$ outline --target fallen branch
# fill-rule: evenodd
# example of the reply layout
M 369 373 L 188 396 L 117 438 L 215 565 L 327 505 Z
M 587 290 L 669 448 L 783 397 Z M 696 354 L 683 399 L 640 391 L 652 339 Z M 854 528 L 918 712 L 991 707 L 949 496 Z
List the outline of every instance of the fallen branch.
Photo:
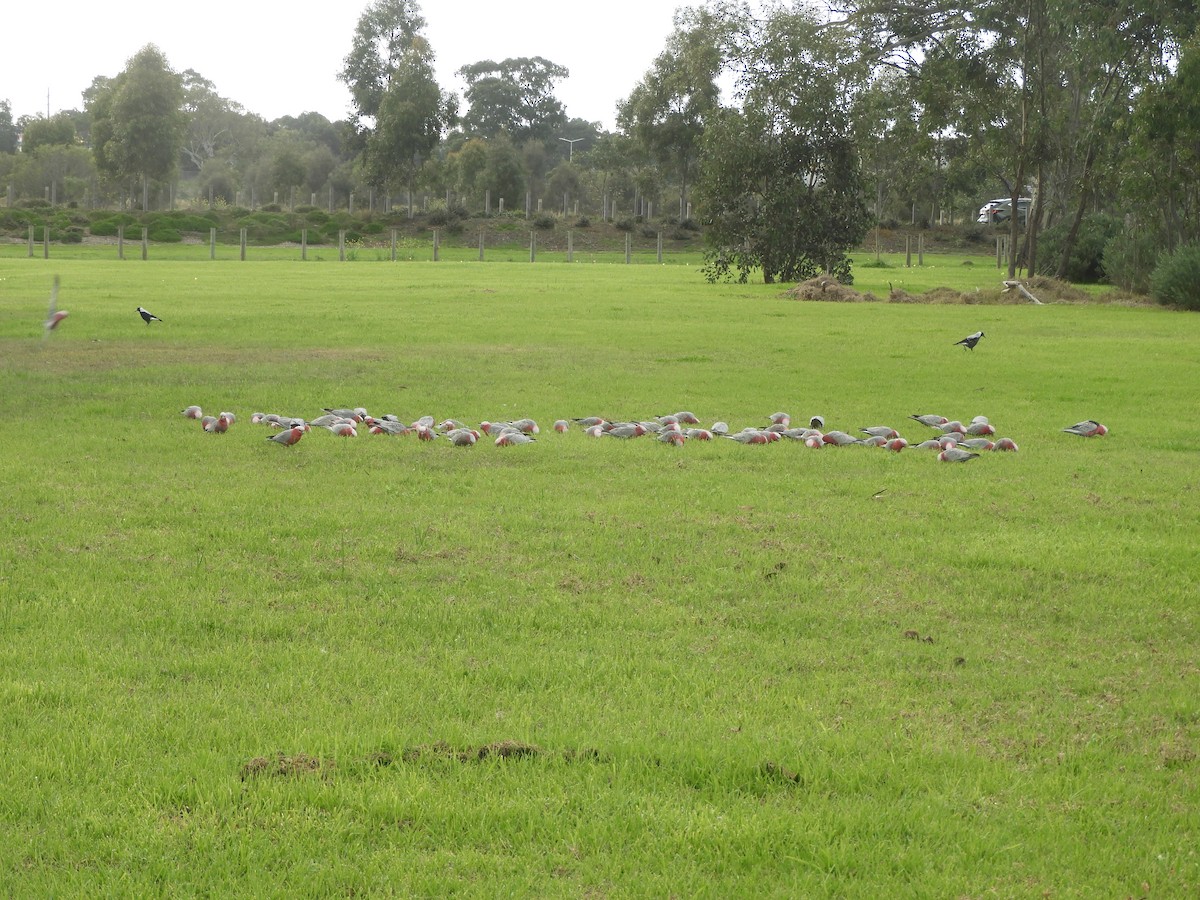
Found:
M 1007 280 L 1002 283 L 1005 285 L 1005 292 L 1011 289 L 1015 288 L 1026 298 L 1036 305 L 1045 305 L 1023 285 L 1020 282 Z

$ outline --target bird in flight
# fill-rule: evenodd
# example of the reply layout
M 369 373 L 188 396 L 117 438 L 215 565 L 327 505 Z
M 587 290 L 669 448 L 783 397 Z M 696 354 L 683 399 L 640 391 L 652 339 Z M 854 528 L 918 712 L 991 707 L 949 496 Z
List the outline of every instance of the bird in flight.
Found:
M 59 277 L 56 275 L 53 280 L 47 317 L 44 323 L 44 339 L 48 337 L 51 331 L 57 328 L 61 321 L 68 316 L 68 312 L 64 310 L 57 310 L 57 298 L 59 286 Z
M 152 321 L 162 322 L 161 319 L 142 307 L 138 306 L 137 311 L 148 327 Z
M 955 343 L 955 345 L 963 345 L 965 349 L 973 350 L 980 340 L 985 336 L 983 331 L 979 331 L 970 335 Z

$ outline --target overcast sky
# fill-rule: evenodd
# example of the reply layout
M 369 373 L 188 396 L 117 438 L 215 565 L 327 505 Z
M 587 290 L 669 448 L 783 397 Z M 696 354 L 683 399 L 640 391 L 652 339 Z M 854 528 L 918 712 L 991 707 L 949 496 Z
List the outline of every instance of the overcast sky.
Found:
M 83 106 L 81 95 L 96 75 L 116 76 L 139 49 L 150 42 L 162 49 L 175 72 L 191 68 L 214 83 L 219 94 L 270 120 L 313 110 L 334 121 L 349 116 L 349 92 L 337 77 L 352 40 L 354 28 L 368 1 L 308 3 L 255 0 L 199 0 L 189 3 L 104 3 L 93 0 L 59 0 L 53 3 L 12 0 L 0 20 L 0 100 L 10 100 L 13 116 L 46 114 L 48 92 L 50 113 Z M 570 70 L 570 75 L 555 90 L 569 117 L 601 122 L 606 129 L 614 128 L 616 103 L 628 95 L 666 44 L 675 10 L 690 0 L 613 0 L 584 4 L 574 0 L 520 0 L 511 4 L 487 0 L 426 0 L 419 5 L 427 22 L 425 33 L 435 53 L 439 86 L 462 95 L 463 83 L 452 74 L 461 66 L 487 59 L 541 56 Z

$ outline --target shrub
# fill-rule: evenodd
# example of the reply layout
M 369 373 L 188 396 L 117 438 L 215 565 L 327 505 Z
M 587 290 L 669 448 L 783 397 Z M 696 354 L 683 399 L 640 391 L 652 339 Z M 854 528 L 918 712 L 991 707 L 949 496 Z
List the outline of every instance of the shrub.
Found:
M 1104 250 L 1109 241 L 1123 230 L 1122 219 L 1106 214 L 1094 214 L 1085 217 L 1082 221 L 1064 274 L 1067 280 L 1078 283 L 1095 283 L 1103 280 L 1104 272 L 1102 262 Z M 1063 246 L 1070 227 L 1070 222 L 1061 222 L 1042 233 L 1039 243 L 1038 254 L 1039 259 L 1038 273 L 1051 276 L 1056 273 Z
M 553 216 L 547 213 L 542 213 L 534 218 L 533 223 L 537 228 L 545 230 L 552 230 L 555 226 L 555 220 Z
M 75 244 L 82 243 L 84 235 L 84 228 L 73 225 L 65 229 L 62 233 L 60 237 L 61 242 L 65 244 Z
M 1156 236 L 1139 230 L 1127 230 L 1113 237 L 1105 246 L 1102 258 L 1102 263 L 1106 278 L 1110 283 L 1128 291 L 1145 294 L 1150 292 L 1150 276 L 1159 258 L 1160 246 Z
M 657 239 L 658 233 L 658 229 L 652 225 L 643 225 L 641 232 L 642 237 L 649 239 Z
M 1200 312 L 1200 243 L 1180 247 L 1161 258 L 1150 276 L 1150 293 L 1158 303 Z
M 575 223 L 575 227 L 582 228 L 589 228 L 591 225 L 590 219 L 586 216 L 580 216 Z
M 634 223 L 630 218 L 622 218 L 615 221 L 613 226 L 618 230 L 628 232 L 633 231 Z
M 160 223 L 153 226 L 149 227 L 147 237 L 152 241 L 158 243 L 178 243 L 182 241 L 182 237 L 179 231 L 163 223 Z

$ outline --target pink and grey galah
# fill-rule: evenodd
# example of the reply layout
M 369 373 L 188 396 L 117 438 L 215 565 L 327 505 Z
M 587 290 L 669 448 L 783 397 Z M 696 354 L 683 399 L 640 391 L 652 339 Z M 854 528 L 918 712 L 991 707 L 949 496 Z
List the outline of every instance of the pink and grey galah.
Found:
M 935 428 L 947 423 L 949 420 L 943 416 L 935 414 L 916 414 L 908 416 L 909 418 L 929 427 Z
M 223 434 L 227 432 L 231 421 L 227 413 L 221 413 L 218 417 L 208 416 L 203 417 L 202 422 L 203 428 L 205 432 Z
M 194 419 L 202 419 L 203 415 L 202 408 L 197 405 L 190 405 L 180 412 L 185 418 Z
M 995 451 L 1003 451 L 1014 452 L 1018 451 L 1018 445 L 1011 438 L 1005 437 L 1000 437 L 995 442 L 993 449 Z
M 887 450 L 898 453 L 908 446 L 907 440 L 902 437 L 895 437 L 886 441 L 883 446 Z
M 945 462 L 966 462 L 978 458 L 979 454 L 961 448 L 956 446 L 950 446 L 941 451 L 938 455 L 939 460 Z
M 304 429 L 299 426 L 295 426 L 278 432 L 266 439 L 269 441 L 286 446 L 291 446 L 300 441 L 304 434 Z
M 1088 437 L 1102 436 L 1108 434 L 1108 428 L 1102 424 L 1095 420 L 1085 420 L 1062 430 L 1065 432 L 1079 436 Z
M 823 437 L 824 443 L 840 446 L 845 446 L 864 443 L 861 440 L 847 433 L 837 430 L 833 430 L 824 433 Z
M 875 426 L 870 426 L 860 429 L 864 433 L 873 437 L 882 437 L 886 440 L 899 437 L 899 433 L 894 429 L 889 426 L 877 425 Z
M 569 430 L 570 424 L 566 419 L 559 419 L 554 422 L 553 429 L 556 433 L 565 433 Z
M 70 314 L 66 310 L 57 310 L 57 298 L 59 287 L 59 276 L 55 275 L 53 279 L 48 308 L 47 316 L 43 323 L 44 331 L 44 337 L 48 337 L 51 332 L 56 329 L 61 322 Z
M 506 431 L 498 436 L 495 441 L 495 446 L 510 446 L 531 443 L 537 440 L 530 435 L 520 431 Z

